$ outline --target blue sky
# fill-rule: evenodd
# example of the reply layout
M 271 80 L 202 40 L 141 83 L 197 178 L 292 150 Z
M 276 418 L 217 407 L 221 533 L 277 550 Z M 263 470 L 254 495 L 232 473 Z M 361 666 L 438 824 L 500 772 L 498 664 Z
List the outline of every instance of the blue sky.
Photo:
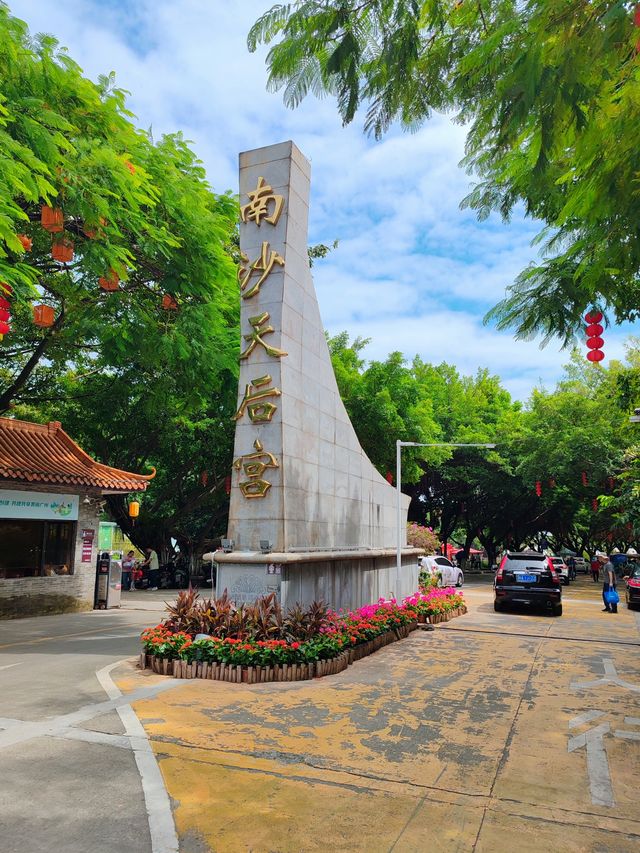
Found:
M 114 70 L 119 86 L 132 92 L 129 103 L 141 127 L 151 127 L 155 135 L 182 130 L 207 168 L 210 183 L 217 192 L 237 188 L 237 152 L 292 138 L 312 163 L 310 242 L 341 241 L 338 249 L 313 269 L 324 325 L 332 335 L 345 329 L 352 335 L 371 339 L 364 356 L 381 359 L 394 350 L 432 362 L 449 361 L 467 375 L 484 366 L 500 376 L 515 398 L 526 400 L 535 385 L 553 387 L 568 356 L 554 343 L 541 350 L 536 342 L 516 342 L 511 334 L 483 326 L 481 317 L 502 295 L 517 273 L 536 255 L 529 242 L 539 229 L 519 214 L 506 226 L 497 216 L 479 224 L 472 212 L 458 208 L 473 179 L 457 166 L 463 155 L 465 130 L 442 116 L 435 116 L 417 134 L 404 134 L 395 128 L 379 143 L 362 135 L 362 117 L 343 129 L 332 100 L 307 99 L 297 111 L 285 109 L 280 95 L 266 92 L 265 50 L 252 55 L 246 50 L 246 35 L 253 21 L 272 4 L 265 0 L 67 0 L 8 0 L 13 13 L 28 22 L 32 32 L 46 32 L 56 36 L 91 79 Z M 606 357 L 622 358 L 629 328 L 606 330 Z

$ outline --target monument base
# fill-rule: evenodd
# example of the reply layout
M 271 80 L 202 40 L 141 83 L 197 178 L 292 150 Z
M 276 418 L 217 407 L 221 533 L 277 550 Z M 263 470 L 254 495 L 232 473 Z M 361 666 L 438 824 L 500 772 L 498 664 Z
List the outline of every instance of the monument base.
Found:
M 379 598 L 395 598 L 399 600 L 418 591 L 418 557 L 424 553 L 420 548 L 402 548 L 402 567 L 398 578 L 395 549 L 351 549 L 328 551 L 274 553 L 217 551 L 214 556 L 218 569 L 217 591 L 219 596 L 225 588 L 236 603 L 250 603 L 260 596 L 275 592 L 285 608 L 298 603 L 304 606 L 321 599 L 334 609 L 352 609 L 377 602 Z

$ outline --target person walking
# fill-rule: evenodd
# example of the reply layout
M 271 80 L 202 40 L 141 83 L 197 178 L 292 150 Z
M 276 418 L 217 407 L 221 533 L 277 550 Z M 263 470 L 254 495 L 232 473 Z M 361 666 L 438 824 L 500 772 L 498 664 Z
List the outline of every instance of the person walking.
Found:
M 616 578 L 614 566 L 610 561 L 608 556 L 602 552 L 597 551 L 596 556 L 602 566 L 604 574 L 603 589 L 603 599 L 604 605 L 603 612 L 617 613 L 617 602 L 612 602 L 608 600 L 608 594 L 614 592 L 617 596 L 616 585 Z
M 130 550 L 122 562 L 122 588 L 127 591 L 134 589 L 134 576 L 135 564 L 134 551 Z
M 576 565 L 574 557 L 570 555 L 567 560 L 567 564 L 569 577 L 570 580 L 576 580 Z
M 596 555 L 590 560 L 591 572 L 592 578 L 594 583 L 598 583 L 599 579 L 600 563 Z
M 158 590 L 159 574 L 159 561 L 157 552 L 150 547 L 146 547 L 145 550 L 147 556 L 146 560 L 142 563 L 142 567 L 148 567 L 149 582 L 148 591 L 154 591 Z

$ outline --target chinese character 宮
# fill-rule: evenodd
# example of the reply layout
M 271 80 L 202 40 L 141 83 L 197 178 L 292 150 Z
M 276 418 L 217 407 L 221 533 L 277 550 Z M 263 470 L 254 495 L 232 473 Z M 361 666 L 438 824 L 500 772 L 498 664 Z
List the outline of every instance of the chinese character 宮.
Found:
M 238 420 L 247 412 L 251 421 L 255 423 L 270 422 L 277 408 L 273 403 L 264 401 L 270 397 L 281 397 L 281 389 L 268 387 L 272 381 L 272 377 L 268 374 L 253 380 L 245 386 L 245 394 L 233 419 Z
M 238 278 L 243 299 L 248 299 L 257 294 L 276 263 L 284 267 L 284 258 L 274 250 L 270 250 L 269 242 L 265 241 L 262 244 L 261 255 L 254 261 L 250 263 L 248 258 L 243 252 L 241 256 L 242 260 L 238 272 Z M 262 273 L 249 289 L 246 290 L 254 273 Z
M 274 357 L 281 357 L 289 354 L 285 351 L 271 346 L 262 339 L 262 336 L 271 333 L 275 331 L 271 325 L 266 325 L 271 317 L 267 311 L 262 314 L 253 317 L 249 317 L 249 323 L 253 327 L 254 331 L 243 337 L 248 343 L 247 348 L 241 353 L 240 359 L 246 359 L 251 354 L 258 344 L 262 345 L 268 355 Z
M 284 197 L 273 193 L 272 187 L 266 183 L 264 177 L 259 177 L 256 189 L 252 191 L 248 192 L 249 202 L 241 207 L 241 218 L 243 223 L 253 220 L 259 227 L 262 219 L 267 222 L 273 225 L 277 224 L 279 218 L 284 204 Z M 271 208 L 272 212 L 269 214 Z
M 257 439 L 254 443 L 255 453 L 245 455 L 234 460 L 233 466 L 237 470 L 242 469 L 247 479 L 238 485 L 245 498 L 261 498 L 265 497 L 272 484 L 263 478 L 265 471 L 270 468 L 278 468 L 279 464 L 273 454 L 265 451 L 261 442 Z

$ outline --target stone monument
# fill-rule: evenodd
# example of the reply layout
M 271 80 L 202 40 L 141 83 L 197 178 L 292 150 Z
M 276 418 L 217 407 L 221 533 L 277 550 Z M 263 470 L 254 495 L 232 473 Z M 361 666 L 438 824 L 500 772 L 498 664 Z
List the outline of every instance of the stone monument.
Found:
M 310 164 L 291 141 L 240 154 L 241 262 L 238 273 L 242 332 L 239 387 L 227 548 L 214 554 L 218 567 L 218 590 L 227 589 L 235 602 L 248 602 L 269 591 L 277 591 L 284 605 L 322 599 L 337 607 L 355 607 L 391 595 L 407 595 L 417 590 L 417 550 L 403 547 L 401 571 L 396 567 L 396 490 L 379 474 L 363 451 L 342 402 L 334 375 L 307 256 Z M 410 498 L 402 496 L 402 545 L 406 544 L 406 515 Z

